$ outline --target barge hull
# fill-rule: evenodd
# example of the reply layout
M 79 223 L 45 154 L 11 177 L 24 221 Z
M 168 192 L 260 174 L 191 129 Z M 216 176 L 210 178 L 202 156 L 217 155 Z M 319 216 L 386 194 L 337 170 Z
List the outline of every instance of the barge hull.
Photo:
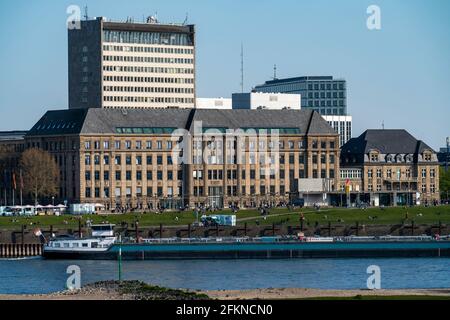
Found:
M 300 259 L 304 258 L 308 259 L 313 258 L 400 258 L 423 257 L 450 257 L 450 248 L 420 249 L 373 249 L 369 250 L 349 249 L 345 249 L 335 250 L 331 249 L 317 250 L 310 250 L 306 249 L 302 250 L 295 249 L 291 250 L 258 250 L 250 251 L 238 250 L 216 251 L 193 251 L 186 250 L 178 251 L 174 250 L 168 251 L 138 250 L 126 250 L 122 251 L 122 260 L 158 260 L 209 259 Z M 117 251 L 109 251 L 93 253 L 85 252 L 69 252 L 60 251 L 58 252 L 44 252 L 43 257 L 47 259 L 82 260 L 117 260 L 119 255 Z

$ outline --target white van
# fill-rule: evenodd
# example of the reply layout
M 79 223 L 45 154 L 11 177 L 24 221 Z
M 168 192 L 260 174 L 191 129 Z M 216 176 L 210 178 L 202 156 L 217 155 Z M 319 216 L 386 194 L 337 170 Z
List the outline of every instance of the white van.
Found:
M 13 216 L 13 210 L 9 207 L 4 206 L 0 206 L 0 216 Z

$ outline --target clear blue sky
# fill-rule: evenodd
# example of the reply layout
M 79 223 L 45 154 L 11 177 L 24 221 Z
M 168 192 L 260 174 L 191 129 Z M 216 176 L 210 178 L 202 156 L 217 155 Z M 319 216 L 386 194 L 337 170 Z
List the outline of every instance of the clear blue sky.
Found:
M 152 1 L 146 0 L 121 1 L 109 0 L 70 0 L 1 0 L 0 5 L 0 109 L 1 119 L 0 130 L 29 129 L 47 109 L 67 109 L 67 53 L 66 8 L 71 4 L 89 7 L 89 16 L 101 16 L 122 20 L 131 15 L 137 21 L 156 12 L 162 22 L 182 22 L 188 12 L 189 22 L 197 25 L 197 85 L 199 97 L 229 96 L 240 89 L 240 46 L 243 41 L 245 48 L 245 90 L 272 77 L 274 64 L 278 65 L 278 77 L 309 75 L 332 75 L 345 78 L 348 84 L 348 110 L 354 117 L 354 135 L 359 135 L 365 128 L 380 128 L 383 119 L 387 128 L 404 128 L 436 149 L 443 145 L 445 137 L 450 135 L 450 1 L 446 0 L 285 0 L 247 0 L 243 1 L 217 0 Z M 379 32 L 366 29 L 366 9 L 371 3 L 381 7 L 382 28 Z

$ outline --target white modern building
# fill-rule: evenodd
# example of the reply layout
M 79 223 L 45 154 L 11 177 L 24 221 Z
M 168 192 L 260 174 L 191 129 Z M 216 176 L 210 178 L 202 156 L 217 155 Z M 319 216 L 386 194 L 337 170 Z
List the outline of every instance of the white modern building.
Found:
M 291 109 L 300 110 L 301 102 L 301 95 L 299 94 L 270 93 L 255 92 L 248 93 L 236 93 L 232 94 L 232 109 L 269 109 L 274 110 Z
M 194 106 L 198 109 L 222 109 L 220 110 L 227 109 L 232 109 L 232 99 L 230 98 L 225 98 L 219 97 L 221 98 L 197 98 L 196 101 L 196 106 Z
M 352 135 L 352 116 L 349 115 L 343 116 L 325 115 L 321 115 L 338 134 L 339 132 L 340 138 L 340 146 L 342 146 L 351 139 Z

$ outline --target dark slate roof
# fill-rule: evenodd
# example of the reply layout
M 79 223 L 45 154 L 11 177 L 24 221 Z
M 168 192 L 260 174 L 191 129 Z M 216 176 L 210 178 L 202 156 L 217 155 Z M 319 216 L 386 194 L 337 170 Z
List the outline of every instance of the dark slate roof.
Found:
M 313 134 L 336 135 L 336 133 L 318 113 L 311 110 L 256 110 L 241 109 L 229 110 L 207 109 L 196 109 L 193 121 L 202 121 L 203 128 L 227 128 L 231 129 L 260 128 L 295 128 L 299 129 L 301 134 Z M 193 123 L 192 121 L 190 128 L 192 129 Z
M 73 109 L 69 110 L 61 110 L 47 111 L 35 125 L 31 129 L 26 136 L 33 136 L 69 134 L 76 134 L 80 133 L 85 119 L 88 112 L 88 109 Z
M 350 140 L 342 147 L 341 152 L 343 154 L 349 153 L 354 154 L 365 154 L 374 149 L 379 151 L 382 154 L 412 154 L 421 153 L 425 150 L 434 150 L 422 141 L 415 138 L 404 129 L 368 129 L 358 137 Z
M 189 118 L 190 110 L 188 109 L 128 109 L 124 110 L 120 109 L 107 109 L 93 108 L 89 110 L 80 134 L 98 133 L 102 134 L 107 133 L 114 133 L 117 127 L 166 127 L 185 128 Z
M 92 108 L 90 109 L 80 109 L 49 111 L 35 124 L 28 134 L 30 136 L 69 134 L 107 134 L 116 132 L 116 128 L 149 127 L 160 128 L 164 127 L 192 129 L 194 121 L 202 121 L 203 128 L 227 128 L 232 129 L 243 128 L 298 128 L 301 134 L 334 135 L 338 135 L 318 113 L 308 109 L 302 110 L 228 110 L 206 109 L 108 109 Z

